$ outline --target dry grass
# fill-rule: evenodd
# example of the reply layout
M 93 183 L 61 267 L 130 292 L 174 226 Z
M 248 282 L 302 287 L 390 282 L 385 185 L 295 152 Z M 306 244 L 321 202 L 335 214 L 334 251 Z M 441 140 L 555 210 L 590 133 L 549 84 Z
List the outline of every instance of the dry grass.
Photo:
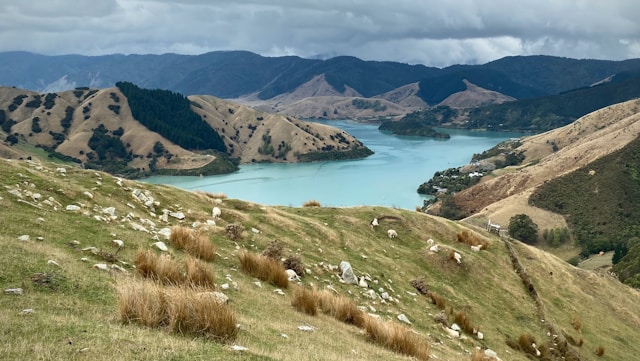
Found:
M 420 360 L 429 360 L 430 346 L 420 339 L 418 335 L 402 325 L 390 322 L 384 322 L 378 319 L 371 317 L 366 317 L 364 328 L 370 340 L 375 343 L 379 344 L 395 352 L 414 357 Z
M 335 295 L 326 290 L 324 290 L 318 293 L 318 304 L 323 313 L 327 314 L 340 321 L 345 323 L 354 325 L 360 328 L 364 327 L 365 323 L 365 313 L 359 309 L 355 303 L 349 298 L 345 296 Z
M 303 203 L 303 207 L 321 207 L 321 205 L 319 201 L 315 200 L 310 200 Z
M 572 319 L 571 324 L 574 329 L 579 332 L 581 332 L 582 325 L 582 321 L 579 315 L 575 314 Z
M 221 192 L 215 193 L 208 192 L 200 190 L 197 190 L 193 192 L 200 197 L 206 199 L 212 200 L 221 199 L 226 199 L 228 198 L 226 194 Z
M 179 249 L 184 250 L 191 255 L 206 261 L 212 261 L 215 259 L 216 247 L 208 238 L 205 234 L 195 232 L 187 227 L 179 226 L 173 226 L 171 229 L 170 241 Z
M 601 345 L 599 345 L 595 350 L 595 354 L 600 357 L 604 356 L 605 350 L 605 348 Z
M 207 294 L 199 293 L 195 289 L 184 287 L 172 289 L 167 292 L 169 323 L 170 329 L 179 334 L 186 335 L 194 335 L 217 340 L 224 342 L 234 340 L 237 336 L 238 332 L 236 316 L 228 305 L 218 302 Z
M 530 334 L 521 334 L 518 339 L 518 344 L 523 351 L 530 354 L 535 355 L 536 355 L 536 350 L 532 347 L 532 343 L 536 343 L 535 337 Z
M 186 282 L 191 285 L 196 287 L 200 287 L 213 289 L 215 287 L 214 284 L 215 278 L 213 270 L 209 264 L 207 263 L 192 257 L 188 257 L 185 261 L 186 275 Z
M 468 230 L 463 230 L 457 234 L 457 241 L 466 244 L 470 246 L 480 246 L 480 249 L 484 250 L 488 249 L 488 241 L 485 239 L 473 233 Z
M 158 281 L 163 284 L 171 284 L 176 285 L 184 282 L 184 276 L 177 262 L 170 258 L 170 256 L 163 254 L 158 256 L 151 250 L 141 250 L 143 249 L 137 251 L 134 261 L 139 274 L 146 278 Z
M 244 272 L 263 281 L 268 282 L 280 288 L 287 288 L 289 284 L 288 278 L 285 272 L 284 266 L 272 258 L 243 251 L 237 255 L 240 262 L 241 268 Z
M 167 301 L 164 293 L 160 284 L 149 281 L 134 281 L 131 280 L 118 283 L 116 288 L 117 292 L 117 302 L 120 316 L 120 320 L 124 323 L 135 323 L 149 327 L 159 327 L 168 324 Z
M 302 287 L 296 287 L 293 293 L 291 304 L 298 311 L 313 316 L 317 315 L 318 311 L 318 295 L 316 290 L 314 290 Z
M 444 298 L 440 295 L 437 293 L 433 291 L 428 291 L 428 296 L 431 299 L 432 303 L 436 305 L 439 309 L 444 310 L 446 307 L 446 302 Z
M 474 327 L 466 313 L 464 311 L 460 311 L 456 313 L 455 318 L 455 323 L 458 324 L 465 333 L 470 334 L 474 334 L 475 327 Z

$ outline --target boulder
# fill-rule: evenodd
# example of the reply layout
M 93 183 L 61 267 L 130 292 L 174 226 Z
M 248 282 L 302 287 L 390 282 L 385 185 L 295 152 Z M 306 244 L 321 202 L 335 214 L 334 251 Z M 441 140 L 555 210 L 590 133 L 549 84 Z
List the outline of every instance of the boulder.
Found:
M 359 283 L 358 279 L 355 275 L 353 270 L 349 262 L 346 261 L 342 261 L 339 265 L 339 266 L 341 273 L 341 277 L 346 283 L 351 284 L 357 284 Z
M 411 323 L 407 317 L 407 316 L 403 314 L 399 314 L 397 317 L 398 320 L 407 324 L 411 324 Z
M 71 204 L 73 205 L 67 205 L 65 209 L 68 211 L 77 211 L 81 209 L 79 206 L 75 205 Z
M 161 251 L 166 252 L 168 251 L 168 248 L 164 242 L 160 241 L 156 242 L 153 245 Z

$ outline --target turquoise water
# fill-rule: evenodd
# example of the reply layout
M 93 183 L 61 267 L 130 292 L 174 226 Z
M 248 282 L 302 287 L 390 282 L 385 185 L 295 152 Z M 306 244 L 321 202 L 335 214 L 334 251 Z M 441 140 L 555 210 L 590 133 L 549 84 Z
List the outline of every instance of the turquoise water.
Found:
M 460 130 L 444 130 L 452 136 L 449 140 L 436 140 L 417 137 L 395 136 L 378 130 L 377 125 L 356 123 L 348 120 L 321 121 L 344 130 L 361 141 L 376 153 L 364 159 L 326 162 L 286 164 L 277 163 L 241 165 L 239 171 L 232 174 L 202 177 L 156 176 L 143 180 L 150 183 L 171 185 L 188 190 L 199 190 L 215 193 L 225 193 L 228 197 L 268 205 L 302 206 L 305 201 L 316 200 L 323 206 L 347 207 L 364 205 L 394 207 L 412 210 L 421 205 L 426 197 L 419 195 L 416 191 L 419 185 L 432 177 L 436 171 L 468 164 L 474 153 L 480 153 L 506 139 L 523 136 L 518 133 L 464 131 Z

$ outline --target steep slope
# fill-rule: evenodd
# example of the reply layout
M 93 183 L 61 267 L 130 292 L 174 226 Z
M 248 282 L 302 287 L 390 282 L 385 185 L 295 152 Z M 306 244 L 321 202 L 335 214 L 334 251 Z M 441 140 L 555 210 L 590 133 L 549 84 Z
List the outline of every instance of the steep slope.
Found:
M 608 276 L 575 268 L 540 250 L 501 239 L 467 225 L 415 212 L 379 207 L 336 208 L 308 207 L 268 207 L 211 194 L 201 194 L 120 179 L 104 173 L 67 168 L 45 162 L 0 160 L 0 205 L 5 211 L 0 219 L 3 269 L 0 284 L 5 293 L 0 297 L 0 321 L 9 326 L 0 330 L 4 344 L 0 356 L 9 359 L 23 357 L 57 359 L 90 358 L 95 360 L 120 359 L 160 360 L 181 359 L 212 359 L 298 360 L 321 354 L 323 359 L 404 360 L 408 357 L 385 348 L 366 336 L 366 331 L 323 314 L 312 316 L 296 311 L 292 305 L 297 285 L 277 288 L 244 273 L 237 257 L 244 251 L 260 254 L 278 239 L 283 245 L 283 256 L 298 255 L 306 270 L 299 285 L 325 290 L 343 296 L 382 322 L 399 325 L 398 316 L 403 313 L 411 323 L 404 325 L 418 341 L 430 345 L 430 359 L 469 360 L 475 347 L 495 350 L 502 360 L 530 360 L 517 340 L 534 338 L 544 360 L 595 360 L 594 350 L 601 345 L 607 359 L 624 360 L 640 352 L 640 345 L 631 341 L 640 337 L 640 294 Z M 133 266 L 139 249 L 158 254 L 156 238 L 166 242 L 171 259 L 181 263 L 190 256 L 165 237 L 172 226 L 193 227 L 216 248 L 216 259 L 203 263 L 214 272 L 215 290 L 225 293 L 240 326 L 236 338 L 224 344 L 203 336 L 181 335 L 179 328 L 142 326 L 134 322 L 123 322 L 118 303 L 122 282 L 139 281 L 142 276 Z M 421 280 L 451 314 L 440 319 L 451 324 L 459 313 L 483 333 L 482 339 L 469 333 L 463 338 L 451 337 L 434 318 L 441 309 L 411 286 L 410 280 Z M 342 283 L 337 264 L 349 260 L 357 276 L 363 276 L 367 285 Z M 477 253 L 456 240 L 463 230 L 488 243 L 488 248 Z M 227 232 L 228 225 L 244 226 L 236 239 Z M 428 237 L 440 246 L 439 253 L 428 252 Z M 463 256 L 460 265 L 450 258 L 449 252 L 455 250 Z M 212 206 L 221 208 L 221 217 L 212 220 Z M 387 228 L 395 229 L 399 237 L 388 239 Z M 380 227 L 370 227 L 371 218 L 378 216 Z M 312 332 L 300 331 L 299 326 L 311 326 Z M 95 264 L 104 264 L 110 271 L 99 270 Z M 246 347 L 240 354 L 231 345 Z M 114 239 L 123 241 L 119 248 Z
M 103 161 L 116 162 L 121 166 L 111 171 L 122 172 L 132 175 L 133 170 L 142 173 L 162 171 L 184 172 L 199 169 L 192 174 L 229 172 L 235 168 L 223 165 L 229 163 L 226 157 L 238 158 L 241 162 L 262 161 L 285 162 L 365 156 L 371 153 L 360 142 L 344 132 L 322 125 L 304 122 L 280 115 L 267 114 L 212 97 L 192 97 L 191 111 L 196 113 L 214 130 L 221 135 L 226 147 L 226 155 L 189 147 L 189 141 L 182 147 L 169 140 L 171 134 L 162 135 L 152 131 L 133 117 L 127 98 L 118 88 L 98 89 L 78 89 L 66 92 L 41 94 L 14 88 L 0 88 L 0 108 L 4 140 L 10 134 L 27 144 L 55 151 L 58 156 L 81 163 L 98 166 Z M 258 135 L 251 140 L 256 130 Z M 148 100 L 135 100 L 139 103 Z
M 489 104 L 498 104 L 509 101 L 515 100 L 515 98 L 493 91 L 485 89 L 474 84 L 465 79 L 463 81 L 467 89 L 450 95 L 437 105 L 444 106 L 448 106 L 452 108 L 470 108 L 482 106 Z

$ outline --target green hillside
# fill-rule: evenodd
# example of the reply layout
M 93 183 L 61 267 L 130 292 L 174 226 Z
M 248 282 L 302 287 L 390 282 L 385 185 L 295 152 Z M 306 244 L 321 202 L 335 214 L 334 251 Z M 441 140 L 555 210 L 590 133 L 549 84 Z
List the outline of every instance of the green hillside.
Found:
M 471 226 L 415 212 L 381 207 L 332 208 L 314 207 L 267 207 L 214 194 L 189 192 L 116 178 L 108 174 L 35 161 L 0 160 L 1 245 L 0 312 L 2 346 L 0 359 L 81 360 L 135 359 L 140 360 L 244 359 L 257 360 L 346 360 L 409 360 L 407 353 L 426 360 L 424 349 L 415 355 L 413 346 L 423 344 L 432 359 L 471 360 L 476 348 L 495 350 L 501 359 L 527 360 L 534 339 L 544 360 L 594 360 L 596 348 L 603 350 L 605 359 L 624 360 L 639 353 L 640 315 L 637 292 L 609 277 L 574 268 L 556 257 L 519 243 L 505 242 Z M 270 283 L 247 274 L 248 268 L 240 264 L 241 255 L 266 253 L 301 263 L 301 282 Z M 313 315 L 297 311 L 293 305 L 302 289 L 325 290 L 324 297 L 360 307 L 356 313 L 382 328 L 373 329 L 326 311 Z M 159 257 L 167 273 L 172 264 L 193 277 L 193 265 L 202 270 L 202 285 L 195 289 L 168 282 L 164 276 L 156 281 L 142 279 L 152 268 L 142 255 Z M 198 329 L 199 321 L 213 317 L 204 307 L 214 307 L 201 292 L 214 290 L 227 294 L 230 303 L 219 307 L 231 312 L 232 329 L 222 337 L 214 331 L 216 324 Z M 141 296 L 129 306 L 169 316 L 147 326 L 139 324 L 148 318 L 132 318 L 122 302 L 137 294 Z M 339 262 L 350 261 L 356 275 L 368 284 L 361 286 L 341 282 Z M 202 243 L 197 248 L 164 238 L 176 226 Z M 469 331 L 461 338 L 449 336 L 437 319 L 450 325 L 456 321 Z M 460 241 L 484 243 L 487 248 L 477 253 Z M 385 341 L 392 326 L 402 337 L 390 343 Z M 441 248 L 437 253 L 429 252 L 429 237 Z M 169 249 L 163 253 L 153 245 L 161 239 Z M 190 308 L 175 295 L 190 295 Z M 220 218 L 212 219 L 212 207 L 221 208 Z M 387 229 L 396 229 L 398 236 L 389 240 Z M 452 259 L 453 250 L 461 254 L 461 264 Z M 201 311 L 199 319 L 179 316 Z M 214 246 L 215 253 L 196 252 Z M 412 324 L 397 320 L 402 313 Z M 474 328 L 484 334 L 481 339 L 472 332 Z M 369 226 L 375 216 L 380 226 Z M 185 278 L 178 271 L 171 279 Z M 244 351 L 234 351 L 233 346 L 245 347 Z M 144 298 L 144 291 L 158 296 Z

